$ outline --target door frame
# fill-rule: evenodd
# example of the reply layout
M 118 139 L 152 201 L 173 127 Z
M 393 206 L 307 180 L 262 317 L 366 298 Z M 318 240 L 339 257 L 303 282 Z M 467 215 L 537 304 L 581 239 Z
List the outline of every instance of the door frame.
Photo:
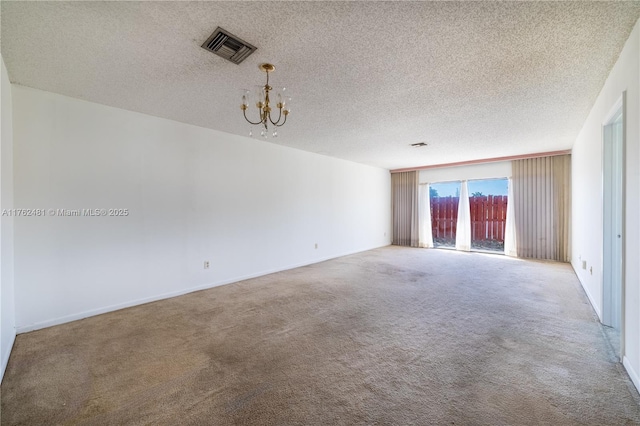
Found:
M 622 122 L 622 140 L 621 144 L 622 154 L 621 172 L 622 176 L 621 195 L 621 233 L 622 237 L 621 256 L 621 272 L 620 277 L 621 281 L 620 302 L 620 352 L 619 357 L 622 362 L 626 353 L 625 346 L 625 331 L 626 327 L 625 314 L 626 290 L 626 252 L 625 248 L 626 212 L 626 181 L 625 177 L 626 141 L 626 91 L 624 91 L 611 108 L 602 123 L 601 130 L 601 196 L 602 230 L 601 263 L 600 286 L 602 293 L 602 309 L 604 318 L 604 260 L 605 228 L 604 201 L 605 179 L 604 175 L 605 159 L 605 126 L 612 124 L 621 116 Z

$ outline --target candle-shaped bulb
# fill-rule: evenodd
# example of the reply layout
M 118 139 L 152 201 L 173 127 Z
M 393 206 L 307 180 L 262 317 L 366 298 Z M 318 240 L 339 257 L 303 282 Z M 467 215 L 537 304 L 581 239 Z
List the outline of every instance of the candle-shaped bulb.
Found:
M 262 87 L 258 87 L 256 92 L 257 98 L 257 102 L 263 104 L 265 103 L 265 95 L 264 88 Z

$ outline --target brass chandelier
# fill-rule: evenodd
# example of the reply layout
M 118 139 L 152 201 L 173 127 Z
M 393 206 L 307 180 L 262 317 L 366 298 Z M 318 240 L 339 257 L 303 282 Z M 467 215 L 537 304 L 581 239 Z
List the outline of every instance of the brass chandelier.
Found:
M 247 112 L 251 99 L 251 91 L 245 90 L 243 95 L 241 108 L 246 121 L 253 125 L 258 125 L 262 127 L 260 135 L 266 139 L 268 136 L 270 123 L 274 128 L 272 134 L 273 137 L 278 137 L 277 128 L 284 125 L 291 110 L 290 107 L 291 98 L 286 95 L 286 88 L 276 89 L 276 102 L 275 106 L 278 111 L 278 118 L 274 121 L 272 117 L 272 111 L 270 93 L 273 89 L 269 84 L 269 73 L 275 71 L 275 66 L 268 63 L 259 64 L 259 69 L 267 74 L 266 84 L 258 88 L 255 94 L 257 98 L 255 104 L 259 112 L 259 121 L 254 122 L 247 118 Z M 253 136 L 253 131 L 250 131 L 249 136 Z

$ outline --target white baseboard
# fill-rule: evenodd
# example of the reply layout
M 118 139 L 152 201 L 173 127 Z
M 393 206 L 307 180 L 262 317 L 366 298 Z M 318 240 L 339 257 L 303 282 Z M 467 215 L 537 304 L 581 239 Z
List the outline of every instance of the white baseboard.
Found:
M 592 295 L 588 289 L 584 284 L 582 280 L 576 270 L 576 267 L 572 264 L 574 263 L 570 263 L 579 282 L 580 282 L 581 286 L 587 297 L 592 307 L 596 313 L 600 321 L 602 321 L 602 315 L 600 309 L 595 302 L 595 301 Z
M 625 355 L 623 358 L 623 365 L 625 368 L 637 390 L 640 391 L 640 377 L 636 371 L 634 369 L 631 364 L 629 360 Z
M 4 376 L 4 375 L 8 362 L 15 340 L 16 334 L 14 333 L 11 337 L 10 341 L 7 347 L 7 348 L 4 349 L 4 353 L 2 355 L 2 360 L 0 368 L 0 383 L 1 383 Z
M 378 248 L 387 246 L 388 244 L 380 246 L 362 249 L 303 262 L 246 275 L 240 276 L 203 285 L 179 290 L 125 302 L 80 312 L 35 323 L 24 325 L 20 325 L 16 327 L 17 334 L 25 333 L 90 317 L 130 307 L 178 296 L 223 285 L 229 284 L 266 275 L 326 261 L 337 258 Z

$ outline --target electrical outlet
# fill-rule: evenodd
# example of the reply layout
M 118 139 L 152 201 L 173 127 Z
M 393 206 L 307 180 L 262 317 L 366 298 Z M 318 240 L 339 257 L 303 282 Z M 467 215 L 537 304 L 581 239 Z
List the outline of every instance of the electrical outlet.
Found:
M 582 269 L 586 270 L 587 268 L 587 263 L 586 261 L 582 261 Z
M 209 269 L 210 267 L 210 261 L 206 260 L 208 261 L 204 261 L 204 269 Z
M 319 248 L 318 247 L 318 243 L 315 243 L 315 249 Z

